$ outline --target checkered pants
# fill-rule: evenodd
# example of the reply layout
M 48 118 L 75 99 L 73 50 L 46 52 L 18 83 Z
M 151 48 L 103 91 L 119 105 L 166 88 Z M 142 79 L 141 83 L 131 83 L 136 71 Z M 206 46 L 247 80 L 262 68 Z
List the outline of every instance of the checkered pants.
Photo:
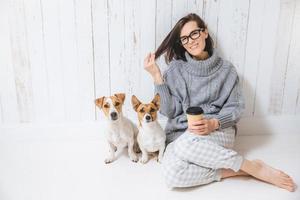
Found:
M 219 181 L 221 178 L 221 168 L 231 169 L 237 172 L 240 169 L 243 159 L 238 153 L 231 149 L 233 147 L 235 138 L 235 128 L 228 128 L 221 131 L 215 131 L 206 136 L 201 136 L 193 134 L 187 131 L 184 133 L 173 142 L 168 145 L 165 152 L 162 164 L 163 168 L 163 173 L 168 187 L 172 188 L 177 187 L 188 187 L 206 184 L 215 181 Z

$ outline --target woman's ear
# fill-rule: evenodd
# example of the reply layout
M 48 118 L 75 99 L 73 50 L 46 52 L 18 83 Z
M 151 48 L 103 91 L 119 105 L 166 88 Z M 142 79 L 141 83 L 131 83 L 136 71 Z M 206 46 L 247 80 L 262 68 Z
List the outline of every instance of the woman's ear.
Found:
M 208 38 L 208 29 L 206 27 L 204 31 L 205 35 L 205 39 Z

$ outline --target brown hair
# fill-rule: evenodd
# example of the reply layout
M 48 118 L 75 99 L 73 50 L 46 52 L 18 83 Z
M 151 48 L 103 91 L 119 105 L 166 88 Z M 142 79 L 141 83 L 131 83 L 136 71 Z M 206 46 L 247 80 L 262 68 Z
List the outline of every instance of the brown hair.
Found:
M 199 28 L 207 28 L 204 22 L 197 14 L 191 13 L 184 17 L 179 20 L 175 25 L 172 30 L 171 30 L 155 52 L 155 59 L 156 59 L 166 52 L 165 59 L 167 63 L 168 63 L 172 61 L 174 59 L 178 60 L 179 59 L 186 61 L 185 54 L 185 49 L 181 44 L 179 40 L 180 36 L 180 33 L 182 28 L 187 22 L 194 21 L 196 22 Z M 205 41 L 206 45 L 204 50 L 207 51 L 210 56 L 212 55 L 213 51 L 213 41 L 209 34 Z

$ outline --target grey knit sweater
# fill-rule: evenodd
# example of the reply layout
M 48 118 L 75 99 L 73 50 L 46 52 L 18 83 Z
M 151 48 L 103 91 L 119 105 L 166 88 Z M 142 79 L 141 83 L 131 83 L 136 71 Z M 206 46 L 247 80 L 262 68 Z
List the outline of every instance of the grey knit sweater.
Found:
M 201 106 L 204 111 L 204 116 L 209 119 L 214 118 L 218 119 L 220 123 L 220 129 L 228 128 L 235 125 L 240 118 L 244 109 L 244 100 L 240 86 L 238 75 L 235 68 L 231 63 L 220 58 L 215 49 L 213 55 L 207 59 L 199 61 L 194 59 L 186 52 L 185 54 L 187 61 L 179 60 L 174 60 L 170 62 L 169 67 L 163 75 L 164 83 L 162 84 L 155 85 L 155 92 L 160 94 L 161 98 L 161 104 L 160 113 L 169 118 L 165 128 L 167 136 L 167 143 L 174 141 L 179 136 L 187 129 L 187 119 L 185 113 L 186 109 L 190 106 Z

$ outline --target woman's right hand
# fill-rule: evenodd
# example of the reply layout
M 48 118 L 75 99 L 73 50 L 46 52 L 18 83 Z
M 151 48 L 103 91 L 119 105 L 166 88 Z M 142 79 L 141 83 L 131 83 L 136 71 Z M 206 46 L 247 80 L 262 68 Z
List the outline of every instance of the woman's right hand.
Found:
M 150 53 L 145 57 L 144 62 L 144 69 L 148 72 L 149 72 L 153 79 L 156 84 L 162 84 L 163 82 L 162 76 L 160 70 L 155 61 L 155 55 L 154 53 Z

